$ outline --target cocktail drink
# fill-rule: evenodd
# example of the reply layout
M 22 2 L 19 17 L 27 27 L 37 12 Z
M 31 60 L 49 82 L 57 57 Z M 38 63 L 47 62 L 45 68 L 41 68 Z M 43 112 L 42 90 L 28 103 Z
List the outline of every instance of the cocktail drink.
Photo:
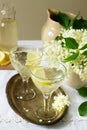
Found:
M 32 66 L 32 61 L 35 62 L 33 61 L 41 57 L 42 53 L 42 48 L 37 47 L 37 48 L 33 46 L 26 46 L 24 47 L 22 46 L 20 47 L 15 51 L 11 53 L 10 54 L 10 59 L 13 66 L 19 73 L 21 75 L 23 83 L 24 84 L 21 90 L 21 92 L 17 93 L 17 99 L 24 101 L 26 101 L 34 98 L 35 96 L 35 91 L 32 89 L 30 89 L 28 84 L 30 76 L 30 67 L 32 67 L 31 64 Z
M 37 116 L 39 119 L 47 121 L 47 122 L 53 120 L 57 115 L 58 114 L 57 111 L 52 108 L 50 102 L 50 98 L 53 92 L 60 87 L 62 83 L 64 80 L 66 74 L 66 70 L 65 66 L 61 63 L 56 62 L 54 65 L 53 63 L 46 60 L 41 60 L 41 63 L 37 66 L 33 68 L 31 68 L 31 77 L 37 88 L 42 92 L 44 99 L 44 107 L 43 105 L 40 109 L 39 107 L 36 112 Z

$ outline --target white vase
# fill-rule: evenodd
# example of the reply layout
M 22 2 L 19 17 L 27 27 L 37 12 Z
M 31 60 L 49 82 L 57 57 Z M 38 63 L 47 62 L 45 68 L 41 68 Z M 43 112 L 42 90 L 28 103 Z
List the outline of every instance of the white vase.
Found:
M 55 21 L 55 17 L 58 15 L 59 11 L 60 10 L 52 9 L 48 9 L 47 11 L 48 17 L 46 21 L 42 27 L 41 32 L 41 41 L 42 39 L 43 43 L 50 42 L 50 41 L 55 39 L 55 38 L 59 33 L 62 28 L 64 28 L 59 22 Z M 72 12 L 62 12 L 66 14 L 71 18 L 73 18 L 77 15 L 70 13 Z
M 70 73 L 71 74 L 67 77 L 69 78 L 66 78 L 65 83 L 66 81 L 66 84 L 74 88 L 79 88 L 83 86 L 87 86 L 87 80 L 82 81 L 79 76 L 80 75 L 78 75 L 74 72 Z

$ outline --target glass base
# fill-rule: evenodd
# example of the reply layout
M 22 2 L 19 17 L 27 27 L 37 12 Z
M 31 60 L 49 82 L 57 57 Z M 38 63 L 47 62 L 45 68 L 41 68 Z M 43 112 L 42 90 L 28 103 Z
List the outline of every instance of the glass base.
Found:
M 55 119 L 58 114 L 58 112 L 54 109 L 51 108 L 49 111 L 44 111 L 44 108 L 41 108 L 37 110 L 36 113 L 37 116 L 40 120 L 49 121 L 51 122 L 52 119 L 53 121 L 54 117 Z
M 35 93 L 33 89 L 29 89 L 27 93 L 27 90 L 25 93 L 24 91 L 20 92 L 15 95 L 18 100 L 27 101 L 32 99 L 35 98 L 36 93 Z

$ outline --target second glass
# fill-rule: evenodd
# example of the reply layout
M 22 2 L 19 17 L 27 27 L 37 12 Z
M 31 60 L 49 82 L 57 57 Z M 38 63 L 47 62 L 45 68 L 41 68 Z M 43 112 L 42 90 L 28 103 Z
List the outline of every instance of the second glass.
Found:
M 57 110 L 54 110 L 51 105 L 50 102 L 51 96 L 55 90 L 59 88 L 62 84 L 62 82 L 63 82 L 66 75 L 66 68 L 62 63 L 56 62 L 55 64 L 46 60 L 41 60 L 38 65 L 39 66 L 37 66 L 33 68 L 31 68 L 31 77 L 37 88 L 42 92 L 44 99 L 44 103 L 42 107 L 38 108 L 37 109 L 36 114 L 38 118 L 42 121 L 45 121 L 46 123 L 50 121 L 51 122 L 56 117 L 58 113 L 57 114 Z M 35 64 L 35 61 L 34 63 L 32 64 Z M 36 62 L 37 63 L 37 60 Z
M 10 59 L 13 66 L 19 73 L 21 75 L 23 83 L 23 86 L 20 92 L 17 93 L 16 98 L 23 101 L 27 101 L 34 98 L 36 94 L 34 90 L 29 88 L 28 81 L 29 83 L 30 73 L 30 68 L 32 64 L 33 61 L 34 63 L 34 59 L 36 62 L 36 59 L 41 58 L 42 54 L 43 48 L 39 47 L 29 46 L 22 47 L 24 46 L 20 46 L 15 52 L 10 53 Z

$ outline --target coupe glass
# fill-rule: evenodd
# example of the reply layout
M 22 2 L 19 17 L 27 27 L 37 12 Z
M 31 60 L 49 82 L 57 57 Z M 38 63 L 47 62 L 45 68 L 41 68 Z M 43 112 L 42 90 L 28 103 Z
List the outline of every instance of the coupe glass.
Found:
M 50 101 L 51 96 L 54 91 L 59 88 L 64 80 L 66 73 L 66 67 L 61 63 L 56 62 L 54 65 L 53 63 L 46 60 L 41 60 L 41 63 L 37 66 L 33 68 L 31 68 L 31 77 L 34 83 L 38 89 L 42 92 L 44 99 L 44 106 L 41 107 L 37 109 L 36 114 L 39 119 L 49 122 L 48 121 L 52 122 L 50 121 L 53 120 L 57 115 L 58 114 L 56 110 L 52 108 Z M 34 63 L 35 65 L 35 62 Z
M 17 98 L 18 99 L 24 101 L 26 101 L 34 98 L 36 93 L 35 92 L 33 89 L 30 89 L 28 84 L 30 76 L 30 69 L 32 62 L 35 62 L 33 61 L 39 58 L 41 58 L 42 54 L 42 52 L 43 48 L 39 47 L 29 46 L 24 46 L 26 47 L 20 46 L 22 47 L 17 47 L 19 48 L 15 51 L 11 53 L 10 52 L 10 57 L 11 63 L 13 66 L 19 73 L 22 78 L 23 83 L 23 87 L 22 87 L 20 92 L 18 92 L 16 96 Z

